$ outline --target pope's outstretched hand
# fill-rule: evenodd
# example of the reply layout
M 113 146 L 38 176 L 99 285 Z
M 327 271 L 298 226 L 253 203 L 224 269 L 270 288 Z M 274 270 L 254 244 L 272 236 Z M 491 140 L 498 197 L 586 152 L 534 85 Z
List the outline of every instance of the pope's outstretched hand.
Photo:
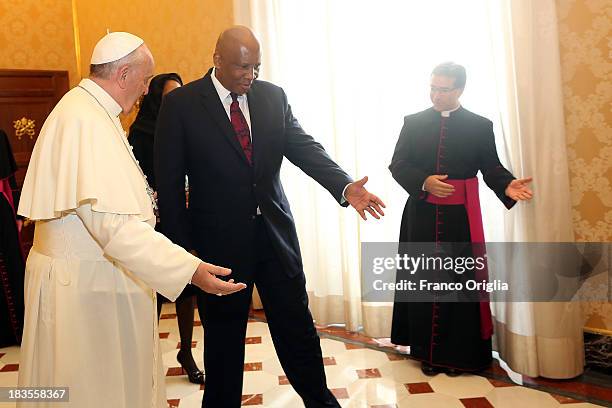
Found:
M 231 294 L 246 288 L 245 283 L 235 283 L 233 279 L 226 281 L 221 280 L 216 276 L 226 276 L 231 274 L 231 270 L 226 268 L 203 262 L 201 262 L 192 278 L 192 283 L 207 293 L 216 294 L 220 296 Z

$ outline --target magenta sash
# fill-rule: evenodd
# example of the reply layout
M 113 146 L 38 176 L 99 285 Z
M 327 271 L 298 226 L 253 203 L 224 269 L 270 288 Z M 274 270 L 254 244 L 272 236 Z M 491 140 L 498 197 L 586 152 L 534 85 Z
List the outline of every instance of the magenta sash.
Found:
M 484 232 L 479 198 L 478 179 L 476 177 L 464 180 L 458 179 L 453 180 L 449 179 L 443 181 L 452 185 L 456 188 L 454 192 L 450 197 L 441 198 L 428 193 L 426 201 L 432 204 L 441 205 L 464 205 L 466 209 L 472 243 L 483 244 L 473 246 L 474 257 L 484 257 L 485 253 L 484 238 Z M 486 339 L 491 337 L 493 333 L 493 326 L 488 294 L 486 291 L 481 291 L 480 296 L 481 338 Z M 485 262 L 485 268 L 476 271 L 476 281 L 488 280 L 488 272 Z
M 7 178 L 0 180 L 0 193 L 1 193 L 5 196 L 14 212 L 15 214 L 14 202 L 13 200 L 12 189 Z

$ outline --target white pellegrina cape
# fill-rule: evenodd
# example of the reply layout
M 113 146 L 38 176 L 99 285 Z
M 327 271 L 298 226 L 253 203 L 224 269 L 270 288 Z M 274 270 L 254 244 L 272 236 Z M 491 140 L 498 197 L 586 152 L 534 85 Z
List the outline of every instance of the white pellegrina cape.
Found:
M 21 403 L 19 407 L 132 408 L 167 407 L 158 339 L 155 290 L 173 301 L 181 293 L 201 261 L 153 230 L 155 218 L 143 175 L 130 149 L 118 117 L 121 108 L 114 99 L 92 80 L 85 79 L 61 99 L 44 124 L 33 151 L 23 188 L 18 213 L 36 222 L 33 247 L 27 259 L 25 290 L 26 311 L 19 377 L 19 387 L 69 387 L 69 403 Z

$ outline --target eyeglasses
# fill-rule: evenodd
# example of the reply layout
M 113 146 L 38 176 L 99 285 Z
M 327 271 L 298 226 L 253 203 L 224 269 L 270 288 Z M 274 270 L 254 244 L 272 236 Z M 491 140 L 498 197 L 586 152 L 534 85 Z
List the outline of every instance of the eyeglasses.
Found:
M 456 88 L 452 87 L 454 88 L 439 87 L 431 86 L 430 88 L 432 93 L 441 93 L 445 94 L 450 92 L 456 89 Z

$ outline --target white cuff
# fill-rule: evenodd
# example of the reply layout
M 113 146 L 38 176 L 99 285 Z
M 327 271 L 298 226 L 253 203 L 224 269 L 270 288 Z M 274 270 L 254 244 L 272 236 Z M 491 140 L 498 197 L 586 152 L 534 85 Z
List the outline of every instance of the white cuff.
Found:
M 347 189 L 351 183 L 350 183 L 346 185 L 342 192 L 342 201 L 341 199 L 340 204 L 343 204 L 348 201 L 345 196 L 345 194 Z

